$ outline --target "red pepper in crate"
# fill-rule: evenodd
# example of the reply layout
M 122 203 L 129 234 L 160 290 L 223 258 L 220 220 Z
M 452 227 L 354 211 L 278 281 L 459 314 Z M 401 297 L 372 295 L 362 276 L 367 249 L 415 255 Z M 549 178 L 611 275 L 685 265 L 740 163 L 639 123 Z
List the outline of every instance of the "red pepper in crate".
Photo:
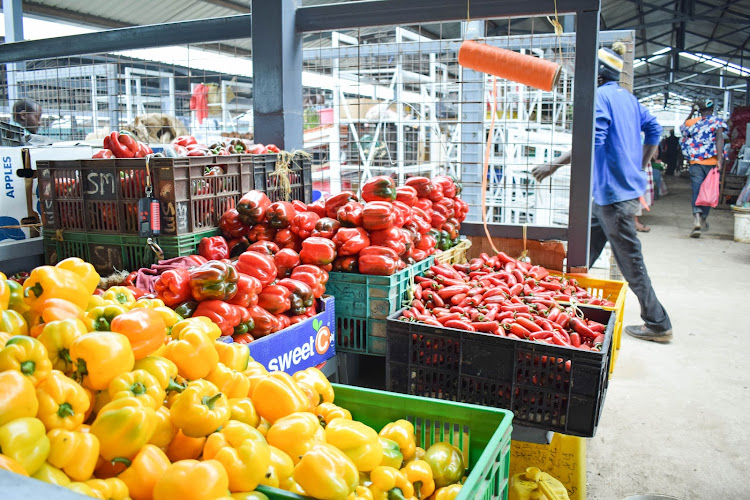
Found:
M 309 211 L 307 204 L 299 200 L 294 200 L 291 202 L 294 208 L 297 213 L 305 212 Z
M 140 149 L 139 142 L 132 134 L 120 132 L 117 140 L 119 140 L 120 144 L 128 148 L 128 150 L 132 153 L 132 157 L 137 157 Z
M 240 321 L 238 325 L 234 329 L 232 334 L 233 340 L 237 341 L 235 336 L 240 336 L 247 335 L 251 337 L 249 333 L 254 327 L 254 321 L 247 307 L 238 306 L 237 308 L 240 313 Z
M 314 305 L 314 300 L 312 288 L 307 284 L 300 280 L 287 278 L 280 280 L 278 284 L 288 289 L 291 293 L 290 301 L 291 305 L 289 310 L 289 314 L 294 315 L 299 315 L 304 314 L 306 310 Z
M 327 217 L 323 217 L 317 221 L 316 225 L 314 229 L 311 234 L 311 236 L 332 239 L 335 234 L 341 226 L 341 224 L 338 220 L 331 218 Z
M 266 212 L 272 203 L 265 193 L 257 190 L 252 190 L 243 195 L 240 199 L 236 207 L 242 222 L 248 225 L 257 224 L 265 220 Z
M 411 253 L 414 247 L 414 240 L 412 232 L 406 229 L 399 228 L 400 236 L 400 240 L 405 247 L 404 253 L 399 253 L 400 257 L 401 255 L 402 260 L 411 255 Z
M 433 206 L 432 201 L 427 198 L 423 198 L 419 197 L 417 203 L 414 208 L 418 208 L 424 211 L 424 213 L 428 216 L 427 221 L 430 218 L 433 211 Z
M 235 265 L 237 272 L 246 274 L 259 280 L 263 287 L 267 286 L 276 279 L 277 271 L 273 258 L 267 255 L 251 251 L 247 251 L 240 255 L 238 260 Z
M 221 300 L 206 300 L 199 303 L 192 317 L 199 316 L 203 316 L 208 318 L 219 327 L 224 336 L 232 335 L 234 332 L 234 328 L 240 324 L 241 312 L 239 307 Z
M 265 153 L 268 154 L 276 154 L 280 153 L 280 150 L 276 145 L 272 144 L 268 144 L 267 146 L 266 144 L 266 149 Z
M 411 222 L 412 216 L 412 212 L 411 207 L 402 202 L 397 201 L 393 202 L 393 206 L 396 211 L 397 215 L 394 225 L 399 228 Z
M 277 278 L 282 278 L 290 276 L 294 268 L 301 264 L 301 260 L 299 254 L 292 249 L 284 248 L 279 251 L 274 257 L 274 261 L 277 268 Z
M 138 148 L 139 146 L 138 153 L 135 155 L 138 157 L 145 158 L 148 154 L 153 154 L 153 150 L 146 144 L 141 142 L 138 142 Z
M 243 307 L 250 307 L 256 305 L 258 301 L 258 296 L 263 287 L 260 281 L 254 277 L 241 272 L 238 273 L 237 292 L 234 297 L 226 301 L 228 303 Z
M 431 224 L 433 228 L 441 228 L 443 224 L 447 223 L 447 219 L 443 214 L 439 213 L 441 212 L 433 211 L 431 218 Z
M 92 157 L 92 159 L 108 159 L 115 158 L 114 154 L 111 150 L 107 149 L 99 149 Z
M 229 258 L 235 258 L 248 249 L 249 243 L 245 237 L 239 237 L 228 240 L 227 244 L 229 253 Z
M 422 236 L 419 232 L 417 232 L 416 228 L 410 227 L 403 227 L 402 230 L 407 232 L 409 236 L 410 240 L 415 248 L 421 242 Z
M 418 197 L 417 191 L 414 187 L 410 186 L 401 186 L 396 189 L 396 200 L 401 202 L 409 206 L 413 206 L 417 203 Z
M 301 250 L 302 238 L 292 232 L 290 228 L 286 228 L 278 231 L 274 238 L 274 242 L 281 248 L 289 248 L 297 251 Z
M 359 202 L 359 201 L 356 195 L 350 191 L 344 191 L 340 193 L 329 197 L 325 202 L 326 216 L 336 219 L 338 210 L 342 206 L 351 201 Z
M 302 249 L 300 253 L 300 257 L 303 264 L 307 264 L 316 265 L 322 267 L 328 266 L 332 263 L 336 256 L 336 246 L 333 241 L 318 237 L 310 237 L 302 242 Z
M 448 222 L 444 222 L 441 227 L 441 230 L 446 231 L 449 235 L 451 240 L 455 240 L 459 237 L 459 233 L 458 230 L 454 224 Z
M 253 328 L 248 332 L 256 339 L 268 335 L 278 330 L 278 321 L 275 316 L 259 306 L 248 307 L 249 313 L 253 320 L 254 324 Z
M 455 216 L 455 201 L 452 199 L 447 197 L 437 202 L 433 203 L 433 208 L 434 212 L 438 212 L 445 216 L 447 220 Z
M 277 327 L 275 331 L 280 331 L 290 326 L 291 325 L 291 321 L 290 317 L 285 314 L 278 314 L 280 315 L 275 315 L 277 322 Z
M 349 228 L 357 227 L 362 225 L 364 207 L 359 202 L 350 201 L 338 209 L 337 214 L 337 221 L 343 226 Z
M 197 143 L 196 139 L 192 136 L 187 135 L 189 136 L 179 136 L 175 139 L 172 141 L 172 145 L 177 145 L 181 146 L 186 147 L 190 145 L 197 144 Z
M 258 306 L 275 315 L 283 313 L 287 311 L 291 308 L 291 298 L 292 292 L 284 286 L 278 285 L 269 285 L 264 288 L 259 295 Z
M 340 256 L 336 258 L 332 264 L 332 271 L 337 272 L 358 273 L 358 255 L 350 255 L 348 256 Z
M 369 202 L 365 204 L 363 212 L 362 225 L 366 230 L 371 231 L 386 229 L 394 225 L 397 216 L 395 209 L 391 203 L 385 202 L 379 202 Z
M 169 307 L 174 307 L 190 299 L 192 295 L 190 284 L 190 273 L 187 269 L 181 268 L 177 268 L 168 270 L 161 274 L 154 284 L 154 289 L 160 299 Z
M 262 240 L 252 244 L 247 247 L 247 251 L 251 251 L 259 253 L 266 255 L 273 256 L 277 254 L 280 250 L 279 246 L 275 243 L 271 241 Z
M 417 249 L 429 252 L 433 251 L 437 248 L 437 244 L 438 240 L 434 235 L 430 234 L 423 234 L 421 240 L 419 244 L 417 244 Z M 431 253 L 428 253 L 429 256 Z
M 379 246 L 371 246 L 361 251 L 358 260 L 359 273 L 373 275 L 391 275 L 395 273 L 401 261 L 395 251 L 390 248 Z
M 433 184 L 436 186 L 438 185 L 442 188 L 443 194 L 446 198 L 454 198 L 457 193 L 456 189 L 456 185 L 451 177 L 444 175 L 440 176 L 437 176 L 432 179 Z
M 297 234 L 300 238 L 304 239 L 312 235 L 316 225 L 320 218 L 315 212 L 305 211 L 297 213 L 291 222 L 290 228 L 293 233 Z
M 438 202 L 444 198 L 444 195 L 442 185 L 433 183 L 432 189 L 427 197 L 434 203 Z
M 103 145 L 104 149 L 110 149 L 116 158 L 132 158 L 137 150 L 137 146 L 135 151 L 131 150 L 126 143 L 121 142 L 120 135 L 116 132 L 111 132 L 109 136 L 105 137 L 103 141 Z M 135 142 L 130 136 L 124 136 L 128 138 L 124 140 L 130 142 L 130 141 Z
M 224 300 L 231 299 L 237 292 L 238 271 L 232 265 L 219 261 L 210 261 L 205 264 L 192 269 L 190 272 L 190 287 L 193 298 L 198 302 L 211 299 Z
M 431 180 L 425 177 L 411 177 L 406 180 L 405 185 L 412 187 L 417 191 L 417 196 L 420 198 L 428 198 L 434 187 L 434 185 Z
M 266 150 L 265 146 L 261 144 L 255 144 L 250 146 L 247 150 L 247 154 L 256 155 L 261 154 L 265 154 Z
M 455 198 L 454 201 L 455 212 L 455 216 L 459 222 L 463 222 L 468 214 L 469 209 L 469 205 L 463 200 L 459 198 Z
M 391 227 L 384 229 L 370 232 L 370 239 L 371 245 L 376 246 L 388 246 L 388 242 L 392 240 L 398 240 L 401 236 L 399 228 L 395 227 Z
M 368 179 L 362 188 L 362 198 L 365 202 L 380 201 L 392 202 L 396 200 L 396 186 L 394 180 L 388 176 L 378 176 Z
M 297 280 L 301 281 L 307 284 L 311 287 L 314 298 L 321 298 L 325 291 L 325 286 L 329 278 L 328 273 L 317 266 L 313 265 L 302 265 L 297 267 L 292 271 L 291 278 Z
M 247 238 L 250 242 L 254 243 L 260 241 L 273 241 L 276 234 L 276 230 L 270 227 L 267 222 L 264 222 L 253 225 L 247 234 Z
M 431 223 L 431 218 L 421 209 L 417 207 L 412 207 L 412 221 L 417 227 L 417 229 L 420 234 L 425 234 L 432 228 Z
M 205 237 L 201 239 L 198 248 L 198 254 L 209 260 L 219 260 L 229 258 L 229 250 L 227 242 L 222 236 L 214 236 L 212 237 Z
M 307 206 L 307 210 L 315 213 L 321 218 L 327 217 L 327 214 L 325 206 L 325 200 L 321 198 L 315 202 Z
M 266 221 L 273 229 L 283 229 L 289 227 L 293 219 L 296 215 L 296 211 L 291 203 L 283 201 L 275 202 L 271 204 L 266 212 Z
M 333 238 L 332 241 L 336 244 L 337 250 L 337 255 L 341 256 L 352 255 L 356 255 L 363 249 L 370 246 L 370 239 L 367 232 L 360 227 L 355 227 L 351 228 L 345 227 L 340 229 Z
M 238 344 L 249 344 L 255 340 L 250 333 L 245 333 L 241 334 L 234 334 L 232 337 L 234 342 Z M 248 327 L 251 331 L 254 327 L 254 320 L 251 326 Z

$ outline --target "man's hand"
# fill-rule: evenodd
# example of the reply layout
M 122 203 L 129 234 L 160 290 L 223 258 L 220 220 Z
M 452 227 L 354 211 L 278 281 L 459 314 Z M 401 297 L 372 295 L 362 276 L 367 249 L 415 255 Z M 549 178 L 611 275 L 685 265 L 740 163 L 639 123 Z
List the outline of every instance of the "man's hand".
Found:
M 535 167 L 531 172 L 535 179 L 540 182 L 554 173 L 561 165 L 542 164 Z

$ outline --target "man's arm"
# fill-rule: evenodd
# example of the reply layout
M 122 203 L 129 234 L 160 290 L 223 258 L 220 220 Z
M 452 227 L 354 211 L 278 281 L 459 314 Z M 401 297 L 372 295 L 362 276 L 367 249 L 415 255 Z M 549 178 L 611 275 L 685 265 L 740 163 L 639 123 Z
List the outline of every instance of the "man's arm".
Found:
M 537 181 L 541 181 L 552 174 L 565 164 L 569 164 L 571 161 L 571 150 L 564 153 L 560 156 L 552 160 L 551 162 L 539 165 L 532 170 L 532 174 Z
M 723 165 L 724 155 L 724 140 L 723 136 L 724 130 L 723 128 L 716 128 L 716 138 L 717 160 L 717 166 L 721 169 Z
M 650 163 L 651 159 L 654 155 L 659 146 L 655 145 L 644 144 L 642 148 L 642 170 L 645 170 L 646 166 Z

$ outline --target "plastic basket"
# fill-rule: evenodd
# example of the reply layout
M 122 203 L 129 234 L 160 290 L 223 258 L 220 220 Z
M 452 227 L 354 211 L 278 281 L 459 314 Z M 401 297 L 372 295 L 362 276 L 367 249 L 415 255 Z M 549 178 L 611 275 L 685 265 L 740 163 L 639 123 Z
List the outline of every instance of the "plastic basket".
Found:
M 325 292 L 335 297 L 336 319 L 337 351 L 385 356 L 386 348 L 386 320 L 389 315 L 401 309 L 403 301 L 409 299 L 414 277 L 420 275 L 433 264 L 434 258 L 430 257 L 390 276 L 377 276 L 352 273 L 330 272 Z
M 389 316 L 387 327 L 386 388 L 398 392 L 509 409 L 514 412 L 517 424 L 589 438 L 595 434 L 608 385 L 610 351 L 615 319 L 614 312 L 592 307 L 578 306 L 586 317 L 607 324 L 602 352 L 595 352 L 480 333 L 397 320 L 402 311 Z
M 435 256 L 435 261 L 439 263 L 448 265 L 459 264 L 467 263 L 467 254 L 472 245 L 471 241 L 467 239 L 460 241 L 460 243 L 452 248 Z
M 567 489 L 570 500 L 585 500 L 587 488 L 586 481 L 586 440 L 580 437 L 563 435 L 556 432 L 549 444 L 540 444 L 512 440 L 511 444 L 510 467 L 510 477 L 523 472 L 529 467 L 535 467 L 549 474 L 562 482 Z
M 54 231 L 43 230 L 43 243 L 46 263 L 52 265 L 68 257 L 79 257 L 92 264 L 99 274 L 106 275 L 122 270 L 133 271 L 149 266 L 159 260 L 156 251 L 148 243 L 148 239 L 134 236 L 111 235 L 65 231 L 61 233 L 62 240 L 58 239 Z M 153 239 L 163 251 L 165 259 L 196 254 L 199 242 L 204 237 L 217 236 L 218 230 L 212 229 L 203 232 L 174 237 L 158 237 Z
M 14 147 L 23 145 L 24 129 L 21 127 L 4 121 L 0 121 L 0 146 L 5 147 Z
M 254 181 L 255 189 L 263 190 L 272 202 L 298 200 L 308 203 L 312 203 L 312 169 L 310 159 L 297 155 L 291 161 L 289 167 L 291 171 L 288 175 L 289 183 L 291 189 L 288 199 L 283 191 L 280 176 L 274 175 L 279 154 L 266 154 L 264 155 L 253 155 L 254 175 Z
M 102 159 L 37 162 L 42 219 L 45 228 L 114 234 L 138 235 L 138 200 L 145 196 L 146 182 L 146 159 Z M 235 206 L 241 195 L 253 188 L 253 164 L 251 155 L 218 156 L 177 158 L 153 158 L 149 165 L 154 195 L 161 203 L 161 235 L 176 236 L 216 228 L 224 211 Z M 221 166 L 225 173 L 217 175 L 205 175 L 206 167 Z
M 456 500 L 476 500 L 507 499 L 510 444 L 512 425 L 512 414 L 506 410 L 435 400 L 380 391 L 333 384 L 336 396 L 336 404 L 350 410 L 354 419 L 380 431 L 389 422 L 404 418 L 415 424 L 418 446 L 426 448 L 435 442 L 449 441 L 462 450 L 465 462 L 469 467 L 470 473 Z M 304 497 L 278 489 L 259 486 L 257 490 L 263 492 L 272 500 L 291 499 L 300 500 Z

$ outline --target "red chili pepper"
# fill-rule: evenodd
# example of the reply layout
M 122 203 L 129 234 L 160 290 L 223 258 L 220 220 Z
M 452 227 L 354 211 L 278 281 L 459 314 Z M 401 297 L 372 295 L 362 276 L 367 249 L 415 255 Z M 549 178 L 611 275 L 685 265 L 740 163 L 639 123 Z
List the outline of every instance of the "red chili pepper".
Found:
M 300 265 L 301 261 L 299 254 L 295 251 L 289 248 L 285 248 L 278 251 L 273 257 L 277 270 L 277 277 L 279 279 L 291 276 L 293 269 Z
M 532 333 L 535 332 L 542 331 L 542 327 L 541 327 L 532 321 L 528 319 L 521 317 L 517 317 L 516 322 Z
M 510 333 L 516 335 L 521 338 L 528 338 L 531 333 L 525 328 L 516 322 L 510 324 L 509 329 Z
M 553 336 L 554 334 L 552 331 L 544 330 L 536 332 L 530 334 L 529 338 L 532 340 L 541 340 L 549 338 Z
M 580 347 L 581 345 L 581 339 L 579 334 L 575 332 L 574 332 L 570 334 L 571 344 L 574 347 Z
M 448 328 L 453 328 L 465 330 L 470 331 L 476 331 L 476 329 L 468 322 L 460 320 L 448 320 L 444 326 Z
M 462 316 L 461 314 L 457 313 L 451 313 L 446 315 L 440 316 L 438 316 L 437 321 L 444 325 L 449 321 L 459 320 Z
M 570 323 L 571 318 L 570 317 L 566 312 L 561 312 L 557 317 L 555 320 L 555 324 L 556 323 L 562 327 L 563 329 L 567 328 Z
M 596 332 L 592 331 L 589 327 L 585 325 L 583 321 L 576 317 L 570 319 L 570 324 L 571 328 L 581 335 L 581 337 L 589 338 L 594 339 L 599 335 Z
M 474 321 L 469 324 L 477 331 L 490 333 L 499 330 L 500 326 L 498 322 L 494 321 L 475 322 Z

